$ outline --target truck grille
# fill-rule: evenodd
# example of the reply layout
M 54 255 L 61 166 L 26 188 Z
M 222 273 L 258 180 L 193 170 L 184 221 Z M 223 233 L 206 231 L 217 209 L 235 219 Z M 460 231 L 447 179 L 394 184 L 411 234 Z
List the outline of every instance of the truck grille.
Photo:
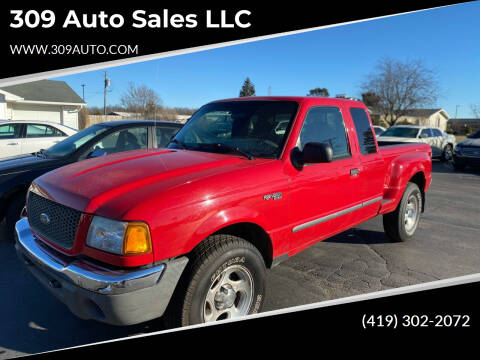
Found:
M 46 239 L 65 249 L 71 249 L 74 243 L 76 231 L 81 217 L 81 212 L 67 207 L 47 199 L 34 193 L 30 192 L 29 196 L 27 209 L 29 222 L 33 230 Z
M 480 148 L 478 147 L 464 147 L 463 146 L 462 151 L 465 156 L 474 157 L 480 157 Z

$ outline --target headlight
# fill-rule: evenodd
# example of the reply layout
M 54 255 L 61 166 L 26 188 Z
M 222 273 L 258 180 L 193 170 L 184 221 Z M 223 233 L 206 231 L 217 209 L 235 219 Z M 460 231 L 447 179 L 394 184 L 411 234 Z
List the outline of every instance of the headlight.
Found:
M 458 145 L 457 145 L 454 150 L 455 153 L 461 154 L 462 152 L 462 147 Z
M 147 224 L 139 222 L 127 222 L 117 221 L 97 216 L 95 216 L 91 222 L 87 237 L 86 244 L 91 247 L 118 255 L 134 255 L 150 253 L 152 248 L 149 228 Z

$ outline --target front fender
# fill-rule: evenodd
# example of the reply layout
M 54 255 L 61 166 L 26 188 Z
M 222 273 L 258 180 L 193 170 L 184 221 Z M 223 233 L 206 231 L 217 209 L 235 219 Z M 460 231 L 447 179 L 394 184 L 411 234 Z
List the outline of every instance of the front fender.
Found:
M 219 211 L 215 213 L 204 221 L 191 236 L 186 245 L 189 251 L 210 235 L 228 226 L 240 223 L 251 223 L 259 226 L 263 229 L 267 231 L 268 226 L 268 222 L 264 215 L 259 212 L 259 211 L 242 206 L 237 206 Z

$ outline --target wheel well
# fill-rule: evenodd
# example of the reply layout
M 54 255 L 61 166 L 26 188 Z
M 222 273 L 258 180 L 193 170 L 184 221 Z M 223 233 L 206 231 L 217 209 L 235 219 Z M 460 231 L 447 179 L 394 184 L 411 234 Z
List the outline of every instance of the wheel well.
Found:
M 422 195 L 422 212 L 424 212 L 425 202 L 425 187 L 426 181 L 425 176 L 423 172 L 418 172 L 408 181 L 414 183 L 419 187 Z
M 253 223 L 238 223 L 226 227 L 221 229 L 213 234 L 226 234 L 230 235 L 237 236 L 251 243 L 259 250 L 263 257 L 265 262 L 266 267 L 269 268 L 272 266 L 273 256 L 273 250 L 271 241 L 270 237 L 263 228 Z
M 7 193 L 3 195 L 3 196 L 0 200 L 2 204 L 5 204 L 5 206 L 0 207 L 0 221 L 1 221 L 6 217 L 9 206 L 10 201 L 15 197 L 24 193 L 26 194 L 26 192 L 28 188 L 20 186 L 21 187 L 15 187 L 17 188 L 11 190 Z

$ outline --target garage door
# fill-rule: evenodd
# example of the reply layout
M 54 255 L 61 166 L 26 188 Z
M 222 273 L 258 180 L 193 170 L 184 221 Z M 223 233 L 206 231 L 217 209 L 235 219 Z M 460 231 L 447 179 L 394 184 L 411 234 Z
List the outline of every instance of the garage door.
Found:
M 15 104 L 14 102 L 12 109 L 12 120 L 37 120 L 54 122 L 59 123 L 61 122 L 61 111 L 62 111 L 60 106 L 37 105 L 27 104 Z

